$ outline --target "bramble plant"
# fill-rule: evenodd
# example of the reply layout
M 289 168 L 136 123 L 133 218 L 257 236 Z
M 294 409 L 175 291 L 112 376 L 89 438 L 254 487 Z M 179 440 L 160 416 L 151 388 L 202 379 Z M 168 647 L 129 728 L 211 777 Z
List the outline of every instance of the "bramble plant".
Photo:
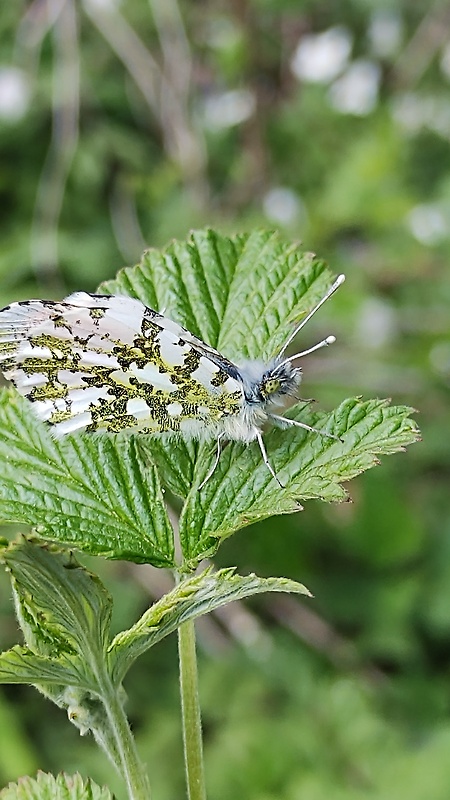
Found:
M 30 404 L 10 388 L 0 398 L 0 518 L 32 526 L 33 535 L 3 546 L 2 557 L 11 578 L 17 614 L 26 643 L 0 655 L 0 682 L 32 684 L 65 711 L 83 735 L 90 731 L 124 778 L 129 798 L 144 800 L 151 796 L 149 779 L 139 758 L 124 708 L 123 680 L 137 657 L 174 631 L 178 631 L 182 718 L 187 789 L 189 800 L 206 799 L 195 649 L 195 618 L 232 601 L 267 591 L 310 594 L 304 586 L 289 579 L 238 575 L 234 569 L 198 569 L 202 560 L 213 556 L 224 539 L 248 525 L 272 515 L 297 512 L 303 500 L 343 501 L 347 495 L 341 484 L 378 463 L 378 455 L 397 452 L 418 439 L 418 431 L 407 406 L 393 407 L 385 400 L 347 399 L 329 415 L 301 403 L 288 410 L 287 417 L 323 430 L 335 438 L 296 428 L 269 430 L 263 435 L 268 457 L 282 485 L 273 478 L 262 459 L 257 443 L 227 443 L 213 472 L 205 483 L 217 456 L 214 443 L 141 435 L 91 435 L 83 433 L 54 440 L 47 426 L 35 418 Z M 269 361 L 279 352 L 294 326 L 330 288 L 333 277 L 323 262 L 293 244 L 286 244 L 274 233 L 260 231 L 228 238 L 210 230 L 193 232 L 187 242 L 176 241 L 161 251 L 147 250 L 138 266 L 121 270 L 116 279 L 100 286 L 99 293 L 137 296 L 146 306 L 160 310 L 239 365 L 244 359 Z M 174 574 L 175 587 L 146 611 L 134 626 L 110 638 L 111 598 L 99 579 L 76 561 L 71 551 L 63 548 L 170 569 Z M 109 798 L 110 792 L 78 777 L 42 775 L 11 785 L 0 794 L 1 798 Z M 176 530 L 166 509 L 166 490 L 183 501 Z

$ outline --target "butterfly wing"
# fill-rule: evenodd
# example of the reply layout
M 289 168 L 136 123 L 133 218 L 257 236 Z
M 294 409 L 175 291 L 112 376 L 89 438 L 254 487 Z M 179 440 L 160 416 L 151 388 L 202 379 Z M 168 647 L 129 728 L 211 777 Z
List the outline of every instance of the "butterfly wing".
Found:
M 51 424 L 55 433 L 61 435 L 79 430 L 116 432 L 122 430 L 149 432 L 192 430 L 217 424 L 226 416 L 239 414 L 243 403 L 243 387 L 238 367 L 176 323 L 129 297 L 91 295 L 79 292 L 60 302 L 34 300 L 15 303 L 0 311 L 0 367 L 21 393 L 31 401 L 39 418 Z

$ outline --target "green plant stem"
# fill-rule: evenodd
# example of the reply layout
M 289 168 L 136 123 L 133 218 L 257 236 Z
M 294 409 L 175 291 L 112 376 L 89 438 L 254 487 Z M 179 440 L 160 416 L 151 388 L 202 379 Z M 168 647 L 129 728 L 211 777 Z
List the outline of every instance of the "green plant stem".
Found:
M 116 765 L 119 769 L 126 783 L 129 800 L 150 800 L 151 792 L 147 775 L 138 755 L 134 739 L 124 710 L 116 689 L 108 682 L 107 686 L 103 686 L 102 696 L 115 744 L 115 751 L 118 755 L 120 763 Z
M 206 794 L 204 774 L 201 718 L 198 689 L 198 678 L 196 653 L 195 629 L 193 620 L 181 625 L 178 630 L 179 663 L 183 734 L 185 765 L 188 795 L 189 800 L 206 800 Z

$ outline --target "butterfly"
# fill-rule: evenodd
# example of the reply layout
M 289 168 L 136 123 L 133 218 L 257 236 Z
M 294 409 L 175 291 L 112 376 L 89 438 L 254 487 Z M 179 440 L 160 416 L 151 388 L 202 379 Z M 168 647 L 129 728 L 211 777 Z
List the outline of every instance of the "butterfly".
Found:
M 166 433 L 202 440 L 217 440 L 217 452 L 214 464 L 201 486 L 211 477 L 219 461 L 222 440 L 250 442 L 257 440 L 264 462 L 274 479 L 282 486 L 268 458 L 261 430 L 267 421 L 283 427 L 295 426 L 337 439 L 333 435 L 275 413 L 288 396 L 295 397 L 302 378 L 301 368 L 293 365 L 294 361 L 335 341 L 335 336 L 330 336 L 305 351 L 285 358 L 285 352 L 295 336 L 344 281 L 346 277 L 340 274 L 325 295 L 293 331 L 276 357 L 269 363 L 247 361 L 237 365 L 174 321 L 128 296 L 75 293 L 60 302 L 37 300 L 15 302 L 0 311 L 0 370 L 31 403 L 38 418 L 50 425 L 56 437 L 81 431 L 118 433 L 124 431 L 156 435 Z

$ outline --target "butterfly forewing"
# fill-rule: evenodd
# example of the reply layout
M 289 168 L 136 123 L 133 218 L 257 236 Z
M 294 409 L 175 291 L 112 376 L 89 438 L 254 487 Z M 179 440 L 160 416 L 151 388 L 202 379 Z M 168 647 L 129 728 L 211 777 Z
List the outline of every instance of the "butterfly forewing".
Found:
M 32 402 L 39 418 L 51 424 L 55 432 L 60 435 L 78 430 L 99 431 L 137 430 L 145 432 L 180 431 L 192 421 L 206 425 L 218 422 L 226 416 L 238 414 L 243 406 L 243 387 L 236 366 L 173 321 L 144 306 L 140 301 L 128 297 L 91 295 L 76 292 L 61 303 L 35 300 L 13 304 L 0 313 L 0 359 L 2 370 L 24 396 Z

